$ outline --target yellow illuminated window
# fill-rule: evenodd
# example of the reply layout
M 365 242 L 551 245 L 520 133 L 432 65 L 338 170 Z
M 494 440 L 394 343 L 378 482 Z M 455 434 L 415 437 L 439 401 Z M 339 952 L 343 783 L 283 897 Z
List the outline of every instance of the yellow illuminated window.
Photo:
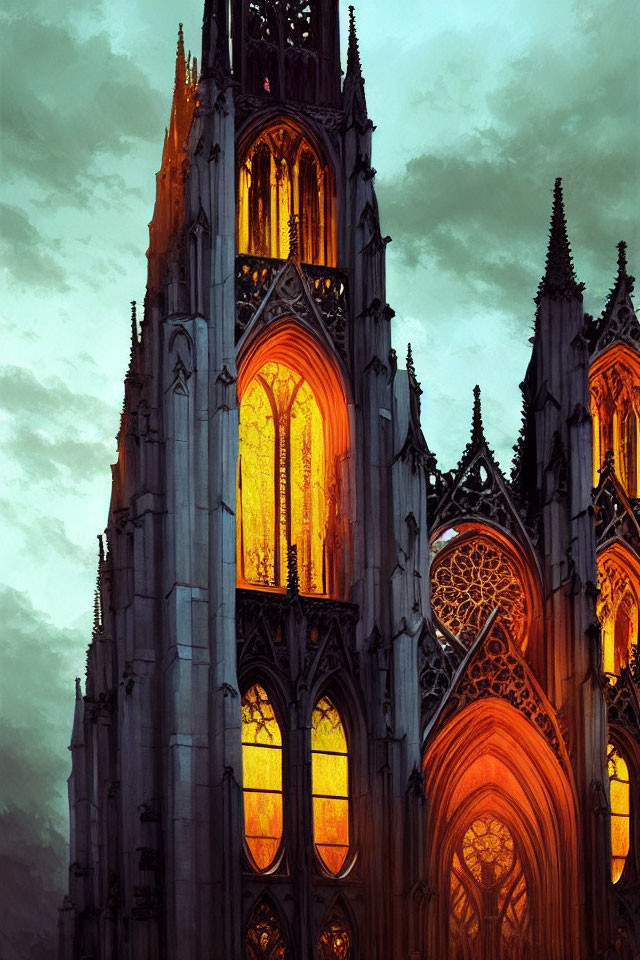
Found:
M 287 582 L 287 558 L 289 545 L 296 545 L 300 589 L 303 593 L 326 594 L 325 544 L 328 521 L 324 432 L 322 415 L 310 386 L 298 373 L 284 364 L 269 362 L 262 367 L 246 388 L 240 404 L 237 537 L 239 579 L 248 584 L 283 588 Z
M 598 578 L 600 590 L 596 610 L 602 629 L 603 669 L 613 683 L 634 656 L 638 640 L 640 584 L 632 556 L 622 548 L 615 545 L 602 552 L 598 558 Z
M 616 344 L 605 351 L 596 359 L 590 371 L 591 410 L 593 425 L 594 486 L 598 483 L 601 468 L 608 452 L 612 451 L 616 474 L 629 496 L 634 498 L 639 496 L 640 452 L 638 440 L 640 407 L 638 393 L 640 382 L 640 361 L 636 352 L 623 344 Z
M 265 690 L 260 685 L 253 685 L 242 698 L 242 746 L 244 801 L 244 830 L 247 847 L 255 867 L 262 871 L 268 869 L 276 858 L 282 838 L 283 820 L 282 776 L 282 741 L 280 728 Z
M 320 859 L 330 873 L 337 875 L 343 867 L 349 850 L 349 801 L 347 741 L 340 715 L 330 700 L 325 697 L 318 702 L 312 714 L 311 733 L 314 842 Z
M 607 754 L 610 789 L 611 819 L 611 843 L 612 853 L 611 868 L 612 880 L 614 884 L 620 879 L 629 850 L 630 838 L 630 801 L 629 774 L 627 764 L 621 755 L 613 745 L 609 744 Z
M 238 252 L 283 259 L 289 256 L 289 220 L 295 215 L 299 222 L 299 255 L 303 262 L 335 266 L 335 234 L 333 210 L 334 193 L 331 173 L 298 127 L 292 123 L 281 121 L 265 129 L 247 151 L 240 165 L 238 191 Z

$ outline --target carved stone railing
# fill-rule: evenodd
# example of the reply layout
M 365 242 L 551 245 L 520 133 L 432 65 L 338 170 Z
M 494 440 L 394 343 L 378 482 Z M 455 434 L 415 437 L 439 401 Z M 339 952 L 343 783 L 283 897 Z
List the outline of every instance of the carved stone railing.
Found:
M 301 264 L 308 295 L 315 304 L 339 354 L 347 361 L 348 355 L 346 324 L 348 295 L 347 274 L 335 268 L 309 264 Z M 285 265 L 284 260 L 246 255 L 236 257 L 236 342 L 239 340 L 267 295 L 274 281 Z
M 338 670 L 357 670 L 355 631 L 359 616 L 358 605 L 322 597 L 297 596 L 293 598 L 287 594 L 239 588 L 236 592 L 236 627 L 238 650 L 238 664 L 248 666 L 257 661 L 267 662 L 284 673 L 306 680 Z

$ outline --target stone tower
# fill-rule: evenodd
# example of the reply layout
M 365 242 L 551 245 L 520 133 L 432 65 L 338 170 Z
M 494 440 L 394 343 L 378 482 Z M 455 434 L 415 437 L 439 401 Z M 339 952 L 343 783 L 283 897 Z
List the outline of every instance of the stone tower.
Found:
M 84 692 L 77 682 L 69 789 L 71 820 L 69 891 L 60 913 L 60 960 L 516 960 L 632 957 L 638 903 L 634 793 L 640 769 L 637 646 L 640 587 L 639 334 L 622 247 L 616 284 L 600 321 L 585 316 L 571 258 L 560 183 L 556 184 L 546 269 L 538 294 L 532 358 L 523 385 L 524 415 L 512 479 L 504 477 L 484 436 L 479 388 L 475 392 L 471 439 L 455 471 L 441 473 L 420 428 L 420 393 L 410 349 L 404 371 L 397 368 L 385 291 L 385 252 L 371 166 L 371 133 L 352 9 L 344 80 L 339 61 L 338 0 L 205 0 L 201 65 L 187 57 L 179 31 L 173 101 L 150 230 L 148 283 L 141 323 L 133 303 L 131 345 L 107 529 L 100 541 L 94 623 Z

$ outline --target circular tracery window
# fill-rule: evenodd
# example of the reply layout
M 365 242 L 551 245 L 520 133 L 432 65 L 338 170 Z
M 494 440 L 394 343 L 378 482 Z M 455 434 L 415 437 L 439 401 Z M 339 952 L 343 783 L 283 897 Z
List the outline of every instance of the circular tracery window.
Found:
M 442 547 L 433 560 L 431 572 L 432 604 L 434 612 L 440 622 L 465 645 L 469 646 L 480 633 L 493 609 L 498 607 L 498 615 L 503 625 L 517 643 L 523 643 L 528 616 L 526 592 L 515 564 L 506 550 L 490 538 L 475 534 L 453 540 Z

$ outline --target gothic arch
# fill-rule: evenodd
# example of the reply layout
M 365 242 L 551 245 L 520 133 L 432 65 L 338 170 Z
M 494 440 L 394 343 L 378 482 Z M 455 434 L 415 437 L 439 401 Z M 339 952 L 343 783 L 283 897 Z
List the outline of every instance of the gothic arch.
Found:
M 429 803 L 427 841 L 430 886 L 439 893 L 429 903 L 429 930 L 431 954 L 439 960 L 447 955 L 449 932 L 450 875 L 453 849 L 458 838 L 475 816 L 492 815 L 507 826 L 513 837 L 527 880 L 532 923 L 532 956 L 543 956 L 551 960 L 574 960 L 578 938 L 576 905 L 579 901 L 579 874 L 576 806 L 573 786 L 552 750 L 533 724 L 511 705 L 491 697 L 469 704 L 432 737 L 424 757 L 425 786 Z
M 244 954 L 245 960 L 292 960 L 289 947 L 292 942 L 288 922 L 267 891 L 263 891 L 256 899 L 249 912 L 244 934 Z
M 602 629 L 603 671 L 610 676 L 618 676 L 626 666 L 637 671 L 638 635 L 640 623 L 640 561 L 635 553 L 623 542 L 617 539 L 609 542 L 599 553 L 597 561 L 600 592 L 597 603 L 597 613 Z
M 358 932 L 355 918 L 346 899 L 340 894 L 336 894 L 326 912 L 320 925 L 316 940 L 314 960 L 355 960 L 360 956 L 358 944 Z M 336 933 L 339 937 L 343 930 L 346 934 L 346 940 L 336 943 Z
M 613 451 L 616 474 L 621 480 L 627 495 L 633 498 L 640 496 L 640 354 L 626 344 L 617 342 L 609 346 L 594 359 L 589 370 L 589 379 L 593 425 L 593 454 L 594 486 L 598 485 L 600 471 L 609 450 Z
M 269 365 L 289 372 L 308 386 L 313 403 L 317 406 L 321 422 L 315 442 L 322 444 L 323 479 L 324 493 L 322 509 L 325 513 L 322 554 L 316 556 L 315 565 L 322 568 L 323 591 L 331 597 L 345 598 L 350 586 L 350 520 L 353 516 L 349 461 L 351 426 L 344 378 L 333 354 L 323 348 L 319 341 L 294 319 L 283 319 L 246 342 L 238 359 L 237 395 L 242 418 L 242 402 L 246 391 Z M 242 549 L 241 540 L 243 533 L 242 503 L 238 497 L 238 514 L 237 531 L 239 556 Z M 272 453 L 270 459 L 274 472 L 283 466 Z M 242 468 L 242 442 L 239 460 L 239 472 Z M 293 532 L 292 528 L 290 543 L 294 545 Z M 287 498 L 287 510 L 292 509 Z M 259 444 L 263 442 L 258 432 Z
M 309 125 L 301 123 L 299 117 L 277 111 L 268 120 L 262 112 L 259 121 L 249 125 L 242 131 L 237 143 L 238 170 L 237 175 L 237 246 L 239 254 L 286 259 L 290 252 L 290 219 L 298 218 L 298 256 L 303 263 L 335 267 L 337 260 L 337 206 L 334 164 L 326 145 Z
M 492 524 L 463 520 L 459 522 L 453 521 L 435 530 L 431 538 L 432 561 L 431 566 L 432 603 L 436 619 L 446 627 L 468 647 L 480 632 L 493 608 L 501 603 L 511 606 L 512 612 L 503 624 L 518 645 L 535 660 L 539 655 L 543 624 L 543 615 L 539 567 L 533 555 L 504 531 Z M 462 575 L 466 570 L 466 578 L 459 583 L 460 595 L 453 603 L 452 593 L 456 588 L 456 565 Z M 482 584 L 480 576 L 484 566 L 491 581 L 486 585 Z M 482 546 L 482 554 L 476 557 L 473 550 L 474 543 Z M 440 566 L 451 560 L 451 569 L 445 572 Z M 467 578 L 475 573 L 479 575 L 476 583 Z M 460 551 L 460 562 L 456 564 L 456 551 Z M 442 579 L 438 577 L 439 568 L 443 574 Z M 454 534 L 444 539 L 449 532 Z
M 621 890 L 629 883 L 636 882 L 638 877 L 638 868 L 640 861 L 640 749 L 638 744 L 626 730 L 616 724 L 609 724 L 609 731 L 608 744 L 613 745 L 623 758 L 628 771 L 629 785 L 629 848 L 624 869 L 621 874 L 619 882 L 616 887 Z M 614 804 L 614 800 L 610 795 L 610 809 Z
M 313 847 L 321 870 L 329 876 L 341 878 L 350 872 L 357 858 L 356 839 L 354 835 L 354 782 L 352 734 L 344 707 L 345 703 L 338 691 L 329 687 L 310 699 L 310 744 Z M 321 720 L 317 726 L 316 719 L 319 714 Z M 339 729 L 334 725 L 339 719 Z

